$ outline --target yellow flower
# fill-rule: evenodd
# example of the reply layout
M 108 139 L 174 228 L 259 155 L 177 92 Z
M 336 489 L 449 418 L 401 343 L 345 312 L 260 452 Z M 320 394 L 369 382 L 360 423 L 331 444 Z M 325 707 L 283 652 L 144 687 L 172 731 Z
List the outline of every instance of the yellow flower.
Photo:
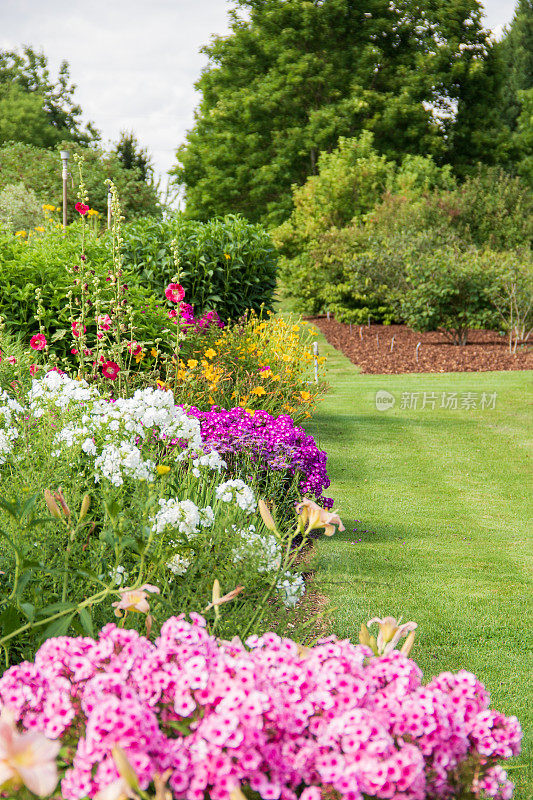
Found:
M 214 358 L 216 356 L 216 352 L 214 349 L 210 348 L 205 351 L 205 356 L 210 359 Z
M 158 465 L 156 468 L 157 473 L 161 476 L 166 475 L 170 471 L 170 467 L 166 465 Z
M 35 231 L 40 232 L 44 232 L 44 227 L 42 226 L 36 226 L 34 229 Z
M 259 386 L 258 387 L 254 387 L 251 391 L 252 394 L 255 394 L 259 396 L 267 394 L 264 388 L 265 387 Z
M 226 253 L 224 253 L 225 258 L 228 260 L 231 258 L 230 254 Z
M 272 375 L 271 378 L 272 381 L 275 382 L 279 382 L 280 380 L 280 376 L 278 375 Z
M 283 361 L 288 362 L 289 362 L 292 360 L 290 355 L 286 354 L 283 354 L 282 357 Z
M 135 355 L 135 359 L 136 363 L 140 363 L 145 357 L 145 355 L 144 351 L 141 351 L 141 352 Z
M 160 380 L 157 380 L 156 383 L 157 387 L 162 390 L 166 390 L 168 388 L 167 384 Z
M 150 352 L 151 356 L 154 358 L 156 358 L 159 354 L 156 348 L 152 348 Z
M 56 210 L 56 207 L 52 205 L 48 204 L 43 204 L 42 206 L 43 210 L 48 211 L 52 211 Z
M 247 408 L 244 410 L 252 416 L 254 416 L 255 412 L 255 410 L 248 408 Z
M 296 332 L 300 330 L 300 326 L 295 324 L 295 325 L 292 326 L 291 330 L 292 332 Z
M 198 365 L 198 361 L 194 359 L 189 359 L 187 362 L 187 366 L 191 369 L 193 369 Z
M 95 216 L 99 216 L 99 212 L 97 210 L 90 208 L 87 213 L 89 217 Z
M 23 238 L 27 236 L 27 232 L 24 230 L 20 230 L 15 233 L 15 236 Z
M 306 391 L 300 391 L 300 395 L 303 401 L 307 402 L 311 400 L 312 400 L 312 396 L 310 392 Z

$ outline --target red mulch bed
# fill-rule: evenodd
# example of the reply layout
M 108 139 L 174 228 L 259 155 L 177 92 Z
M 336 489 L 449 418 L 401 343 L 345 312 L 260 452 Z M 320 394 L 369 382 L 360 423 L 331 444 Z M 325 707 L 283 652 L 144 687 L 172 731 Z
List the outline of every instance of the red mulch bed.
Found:
M 468 343 L 464 346 L 457 346 L 450 343 L 443 334 L 436 332 L 418 333 L 403 325 L 380 325 L 362 326 L 346 324 L 324 317 L 316 317 L 307 319 L 322 331 L 329 343 L 339 350 L 361 369 L 361 373 L 372 374 L 468 372 L 533 369 L 533 345 L 519 345 L 515 355 L 509 353 L 508 338 L 492 331 L 476 330 L 469 332 Z M 416 359 L 416 349 L 419 342 L 418 361 Z M 391 343 L 394 336 L 394 344 L 391 352 Z

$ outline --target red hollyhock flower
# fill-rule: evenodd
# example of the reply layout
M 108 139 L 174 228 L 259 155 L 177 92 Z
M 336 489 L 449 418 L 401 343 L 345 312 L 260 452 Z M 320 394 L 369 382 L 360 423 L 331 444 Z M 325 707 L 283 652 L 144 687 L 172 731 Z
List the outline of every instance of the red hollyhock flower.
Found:
M 81 323 L 78 321 L 76 321 L 71 323 L 72 331 L 73 336 L 78 337 L 80 336 L 81 332 Z M 83 333 L 87 332 L 86 331 L 86 326 L 83 326 Z
M 109 361 L 104 363 L 102 368 L 102 372 L 105 378 L 112 380 L 116 379 L 120 371 L 120 367 L 114 361 Z
M 183 288 L 180 284 L 176 283 L 170 283 L 167 287 L 165 291 L 165 296 L 170 302 L 177 303 L 182 301 L 185 295 L 185 292 Z
M 39 351 L 43 350 L 46 346 L 47 342 L 45 336 L 40 333 L 30 338 L 30 347 L 35 350 Z
M 82 216 L 86 215 L 87 214 L 89 210 L 89 206 L 86 205 L 80 202 L 77 202 L 75 206 L 75 210 Z

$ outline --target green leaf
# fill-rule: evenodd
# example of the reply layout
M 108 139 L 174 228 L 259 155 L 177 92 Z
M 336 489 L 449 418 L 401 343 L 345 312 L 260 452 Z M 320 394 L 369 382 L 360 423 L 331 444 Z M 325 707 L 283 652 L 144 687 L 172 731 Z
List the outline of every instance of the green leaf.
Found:
M 54 637 L 66 635 L 75 613 L 71 613 L 55 620 L 45 628 L 40 637 L 43 640 Z
M 33 622 L 35 618 L 35 608 L 33 604 L 29 603 L 21 603 L 20 608 L 29 621 Z
M 84 630 L 89 636 L 94 637 L 94 631 L 91 612 L 87 607 L 79 609 L 78 614 L 81 623 Z
M 22 625 L 23 621 L 19 611 L 13 604 L 10 604 L 5 607 L 0 615 L 0 636 L 4 636 L 10 634 Z

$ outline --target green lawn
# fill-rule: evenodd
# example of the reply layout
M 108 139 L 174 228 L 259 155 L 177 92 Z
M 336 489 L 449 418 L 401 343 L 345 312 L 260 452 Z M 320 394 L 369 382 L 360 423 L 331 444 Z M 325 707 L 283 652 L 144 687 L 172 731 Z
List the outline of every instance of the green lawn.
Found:
M 531 733 L 533 713 L 533 623 L 531 504 L 531 408 L 533 373 L 467 373 L 382 376 L 360 375 L 354 366 L 320 338 L 321 351 L 329 356 L 328 379 L 332 387 L 309 428 L 329 457 L 330 491 L 348 531 L 319 541 L 315 565 L 318 590 L 329 599 L 336 635 L 356 638 L 360 624 L 375 615 L 394 615 L 418 622 L 419 634 L 413 653 L 428 678 L 440 671 L 465 668 L 476 673 L 490 690 L 494 707 L 519 717 L 528 737 L 519 764 L 531 763 Z M 440 409 L 441 392 L 475 393 L 479 405 L 482 393 L 497 393 L 495 409 Z M 532 770 L 522 766 L 513 773 L 521 800 L 533 798 Z M 376 411 L 375 393 L 382 388 L 395 396 L 395 406 L 387 411 Z M 401 409 L 402 393 L 418 392 L 419 409 Z M 437 406 L 420 409 L 424 392 L 436 394 Z

